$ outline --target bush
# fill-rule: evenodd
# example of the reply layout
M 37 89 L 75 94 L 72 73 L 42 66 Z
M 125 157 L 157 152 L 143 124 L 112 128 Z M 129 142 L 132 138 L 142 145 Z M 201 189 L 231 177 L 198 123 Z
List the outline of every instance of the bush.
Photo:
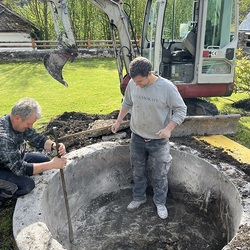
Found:
M 248 57 L 249 56 L 244 55 L 241 49 L 240 48 L 237 52 L 237 56 L 235 72 L 235 83 L 234 92 L 237 93 L 241 92 L 248 93 L 250 96 L 250 61 Z

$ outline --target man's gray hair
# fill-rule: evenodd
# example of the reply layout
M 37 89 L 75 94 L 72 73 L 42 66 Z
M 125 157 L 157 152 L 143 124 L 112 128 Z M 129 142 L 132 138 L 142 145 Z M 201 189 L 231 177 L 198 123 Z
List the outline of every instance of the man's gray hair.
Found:
M 40 105 L 39 104 L 36 100 L 32 98 L 26 97 L 27 98 L 20 99 L 13 107 L 11 111 L 11 115 L 13 116 L 18 115 L 23 119 L 21 120 L 26 120 L 30 115 L 34 113 L 35 114 L 37 119 L 41 118 L 41 114 L 42 114 Z

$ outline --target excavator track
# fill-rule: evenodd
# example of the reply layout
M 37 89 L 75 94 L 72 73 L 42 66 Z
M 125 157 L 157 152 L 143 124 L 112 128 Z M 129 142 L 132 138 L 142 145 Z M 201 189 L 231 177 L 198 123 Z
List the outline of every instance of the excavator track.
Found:
M 205 116 L 210 115 L 214 116 L 219 114 L 217 107 L 213 104 L 207 101 L 200 99 L 195 98 L 191 98 L 189 99 L 184 99 L 185 103 L 187 106 L 187 115 L 190 116 L 199 116 L 203 115 Z

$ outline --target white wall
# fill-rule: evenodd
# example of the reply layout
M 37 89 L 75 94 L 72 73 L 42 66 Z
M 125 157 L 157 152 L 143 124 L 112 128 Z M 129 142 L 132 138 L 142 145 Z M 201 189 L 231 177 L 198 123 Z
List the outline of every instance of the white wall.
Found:
M 26 33 L 8 32 L 0 32 L 0 51 L 13 50 L 33 50 L 31 40 L 30 35 Z M 17 43 L 12 43 L 14 42 L 19 42 Z M 10 43 L 5 43 L 8 42 Z

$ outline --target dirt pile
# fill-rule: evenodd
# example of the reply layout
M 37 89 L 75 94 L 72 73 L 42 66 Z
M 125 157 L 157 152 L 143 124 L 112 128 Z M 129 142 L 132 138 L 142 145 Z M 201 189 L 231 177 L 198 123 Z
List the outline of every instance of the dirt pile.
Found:
M 232 106 L 238 109 L 244 109 L 246 111 L 250 111 L 250 99 L 243 99 L 245 100 L 241 100 L 232 104 Z
M 93 128 L 93 125 L 98 121 L 98 126 L 105 126 L 110 123 L 114 122 L 118 115 L 119 111 L 117 110 L 107 115 L 88 114 L 84 113 L 76 112 L 66 112 L 52 120 L 46 127 L 43 133 L 52 138 L 54 138 L 53 127 L 57 127 L 58 138 L 68 135 L 81 132 Z M 250 164 L 243 164 L 239 162 L 220 148 L 216 148 L 212 146 L 205 142 L 198 141 L 191 137 L 182 137 L 180 138 L 171 138 L 171 141 L 180 145 L 184 145 L 189 147 L 198 151 L 201 157 L 209 160 L 216 164 L 221 162 L 228 163 L 236 167 L 244 172 L 250 177 Z M 66 146 L 68 152 L 102 141 L 102 135 L 94 136 L 77 136 L 71 137 L 62 141 Z M 129 139 L 131 132 L 129 128 L 124 130 L 127 135 L 125 139 Z M 108 130 L 105 135 L 112 133 Z M 128 120 L 130 116 L 126 116 L 126 120 Z

